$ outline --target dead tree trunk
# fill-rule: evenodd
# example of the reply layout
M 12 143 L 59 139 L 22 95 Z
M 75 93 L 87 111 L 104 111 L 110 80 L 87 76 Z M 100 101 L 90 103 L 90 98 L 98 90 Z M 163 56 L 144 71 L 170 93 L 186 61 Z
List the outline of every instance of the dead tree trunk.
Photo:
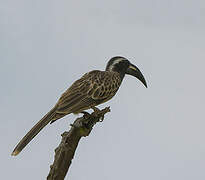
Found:
M 55 155 L 53 164 L 50 167 L 50 171 L 47 177 L 47 180 L 64 180 L 70 166 L 75 153 L 75 151 L 81 138 L 81 137 L 85 137 L 89 135 L 92 130 L 93 126 L 102 119 L 103 121 L 104 115 L 108 112 L 110 112 L 110 108 L 108 107 L 102 110 L 94 109 L 94 112 L 90 114 L 89 113 L 85 113 L 83 117 L 79 118 L 77 118 L 73 124 L 70 126 L 72 126 L 69 132 L 64 132 L 62 135 L 62 139 L 60 144 L 55 150 Z

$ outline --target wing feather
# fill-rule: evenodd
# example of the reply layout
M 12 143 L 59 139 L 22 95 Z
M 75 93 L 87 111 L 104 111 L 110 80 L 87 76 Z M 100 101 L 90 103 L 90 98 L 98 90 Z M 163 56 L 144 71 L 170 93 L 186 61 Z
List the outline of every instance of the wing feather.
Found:
M 87 73 L 78 80 L 74 82 L 72 86 L 61 96 L 57 104 L 58 104 L 57 113 L 64 114 L 73 113 L 77 113 L 90 108 L 90 107 L 95 106 L 104 102 L 110 99 L 114 96 L 118 89 L 121 83 L 121 80 L 118 74 L 113 72 L 103 71 L 92 71 L 88 73 Z

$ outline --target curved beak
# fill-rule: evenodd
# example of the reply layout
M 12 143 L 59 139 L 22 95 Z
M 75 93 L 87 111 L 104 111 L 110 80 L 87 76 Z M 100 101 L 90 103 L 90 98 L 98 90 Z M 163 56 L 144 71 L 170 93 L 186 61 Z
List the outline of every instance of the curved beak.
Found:
M 143 83 L 146 88 L 147 88 L 147 84 L 145 79 L 142 73 L 141 72 L 135 65 L 131 64 L 130 64 L 126 72 L 126 74 L 127 74 L 131 75 L 137 78 Z

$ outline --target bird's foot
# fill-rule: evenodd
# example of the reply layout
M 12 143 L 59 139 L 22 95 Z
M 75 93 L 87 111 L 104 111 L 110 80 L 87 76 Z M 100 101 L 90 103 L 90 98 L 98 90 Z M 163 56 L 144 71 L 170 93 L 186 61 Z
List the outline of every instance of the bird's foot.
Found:
M 80 112 L 82 113 L 84 118 L 87 119 L 91 117 L 91 114 L 87 113 L 89 112 L 84 111 Z
M 100 109 L 94 106 L 90 108 L 93 109 L 94 113 L 93 111 L 94 115 L 99 116 L 97 115 L 102 114 L 100 119 L 99 118 L 99 122 L 102 122 L 104 119 L 104 113 L 103 115 Z

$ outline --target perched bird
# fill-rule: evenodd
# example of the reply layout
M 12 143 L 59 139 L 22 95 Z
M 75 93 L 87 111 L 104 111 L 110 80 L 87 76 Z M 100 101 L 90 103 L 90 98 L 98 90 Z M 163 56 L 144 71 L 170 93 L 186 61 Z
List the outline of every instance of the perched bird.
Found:
M 131 75 L 139 79 L 143 83 L 146 88 L 147 86 L 145 79 L 140 71 L 136 66 L 132 64 L 124 57 L 117 56 L 112 58 L 111 58 L 107 64 L 105 71 L 94 70 L 85 74 L 79 79 L 72 84 L 61 96 L 55 106 L 27 133 L 17 145 L 12 153 L 13 157 L 14 156 L 18 155 L 22 150 L 49 122 L 52 123 L 57 120 L 71 113 L 79 113 L 96 106 L 109 100 L 115 95 L 118 90 L 125 75 L 126 74 Z

